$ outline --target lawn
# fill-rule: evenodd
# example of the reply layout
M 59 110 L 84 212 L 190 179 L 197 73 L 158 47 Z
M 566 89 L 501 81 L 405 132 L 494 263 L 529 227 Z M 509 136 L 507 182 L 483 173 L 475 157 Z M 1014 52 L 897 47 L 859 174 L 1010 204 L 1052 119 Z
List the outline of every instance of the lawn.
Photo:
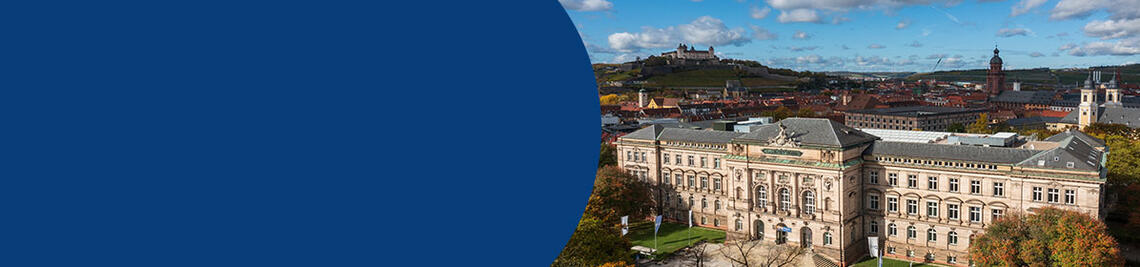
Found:
M 726 233 L 722 230 L 695 227 L 691 228 L 691 238 L 686 224 L 663 222 L 657 236 L 658 255 L 668 254 L 685 247 L 700 240 L 708 240 L 713 243 L 723 243 L 726 237 Z M 654 247 L 653 222 L 645 222 L 631 224 L 629 238 L 635 246 Z
M 911 266 L 909 262 L 905 261 L 892 259 L 888 258 L 883 258 L 883 267 L 906 267 Z M 871 258 L 864 261 L 857 263 L 852 266 L 859 267 L 877 267 L 877 258 Z M 930 267 L 943 266 L 941 265 L 934 265 L 915 262 L 913 266 L 916 267 Z

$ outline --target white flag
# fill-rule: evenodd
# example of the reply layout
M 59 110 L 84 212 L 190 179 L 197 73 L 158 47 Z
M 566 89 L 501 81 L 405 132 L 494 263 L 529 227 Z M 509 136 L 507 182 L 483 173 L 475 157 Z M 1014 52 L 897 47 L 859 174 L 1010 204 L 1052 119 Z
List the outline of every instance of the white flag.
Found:
M 688 213 L 688 223 L 690 228 L 692 227 L 693 223 L 692 214 L 692 210 L 689 210 Z
M 628 215 L 626 216 L 622 216 L 621 219 L 621 224 L 624 225 L 628 226 Z
M 627 227 L 623 227 L 621 230 L 622 234 L 621 235 L 623 236 L 627 234 L 628 233 L 628 229 Z

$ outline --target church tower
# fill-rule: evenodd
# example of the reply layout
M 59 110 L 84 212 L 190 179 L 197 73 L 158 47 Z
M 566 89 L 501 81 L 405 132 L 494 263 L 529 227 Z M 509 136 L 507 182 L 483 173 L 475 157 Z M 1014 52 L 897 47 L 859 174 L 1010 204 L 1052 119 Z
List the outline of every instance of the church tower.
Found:
M 986 88 L 989 92 L 991 97 L 997 96 L 1004 89 L 1005 79 L 1005 75 L 1002 68 L 1003 62 L 999 55 L 999 51 L 995 45 L 994 54 L 990 61 L 990 68 L 987 74 Z
M 1105 106 L 1118 107 L 1122 107 L 1121 96 L 1120 90 L 1117 83 L 1118 75 L 1114 73 L 1112 79 L 1107 83 L 1105 87 L 1106 95 L 1106 99 Z
M 648 104 L 647 93 L 645 89 L 641 89 L 638 93 L 638 107 L 643 108 L 647 106 Z
M 1081 101 L 1078 108 L 1079 115 L 1078 120 L 1079 127 L 1082 129 L 1094 123 L 1096 123 L 1098 115 L 1098 107 L 1096 99 L 1097 94 L 1097 90 L 1093 85 L 1091 73 L 1090 76 L 1085 80 L 1084 86 L 1081 90 Z

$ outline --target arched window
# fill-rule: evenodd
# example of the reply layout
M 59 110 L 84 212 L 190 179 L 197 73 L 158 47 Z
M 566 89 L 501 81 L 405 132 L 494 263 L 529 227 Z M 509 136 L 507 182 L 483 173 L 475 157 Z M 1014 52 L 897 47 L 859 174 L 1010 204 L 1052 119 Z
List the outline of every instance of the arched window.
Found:
M 743 228 L 742 220 L 738 219 L 736 219 L 735 222 L 735 230 L 737 231 L 741 231 Z
M 831 245 L 832 243 L 832 234 L 829 232 L 825 232 L 823 235 L 823 241 L 825 246 L 827 245 Z
M 814 213 L 815 209 L 815 199 L 814 192 L 812 191 L 806 191 L 804 194 L 803 199 L 804 213 L 806 214 L 810 214 Z
M 757 205 L 760 207 L 767 207 L 767 199 L 768 201 L 766 189 L 764 186 L 759 186 L 757 190 Z
M 689 207 L 693 207 L 694 205 L 694 197 L 692 196 L 690 196 L 689 201 Z
M 891 236 L 897 236 L 897 228 L 895 224 L 892 223 L 888 225 L 888 235 Z
M 937 240 L 937 232 L 934 228 L 930 228 L 929 230 L 928 228 L 928 237 L 927 235 L 928 242 L 932 242 Z
M 784 211 L 785 211 L 789 210 L 790 204 L 790 195 L 787 189 L 783 188 L 779 190 L 779 210 Z
M 913 239 L 917 237 L 916 228 L 913 226 L 908 226 L 907 231 L 907 238 L 909 239 Z

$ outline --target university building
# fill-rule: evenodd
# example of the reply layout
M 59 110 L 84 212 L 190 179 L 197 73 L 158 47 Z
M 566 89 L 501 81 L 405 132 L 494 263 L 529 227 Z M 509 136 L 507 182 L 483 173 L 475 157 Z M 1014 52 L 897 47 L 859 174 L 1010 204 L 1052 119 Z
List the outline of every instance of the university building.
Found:
M 909 106 L 890 108 L 854 110 L 845 112 L 845 122 L 847 126 L 858 128 L 868 128 L 902 130 L 943 131 L 948 130 L 949 126 L 955 124 L 965 126 L 975 122 L 987 110 L 983 109 L 960 108 L 927 106 Z
M 1068 131 L 1037 142 L 1019 139 L 1005 147 L 973 145 L 969 142 L 892 141 L 825 119 L 792 118 L 752 129 L 749 133 L 698 130 L 650 126 L 621 137 L 617 142 L 619 165 L 655 188 L 656 210 L 667 219 L 684 222 L 692 209 L 694 224 L 726 230 L 729 240 L 759 240 L 766 243 L 801 245 L 844 266 L 868 255 L 867 236 L 878 236 L 885 256 L 961 266 L 969 265 L 967 250 L 971 239 L 996 219 L 1013 212 L 1032 212 L 1040 207 L 1051 206 L 1082 211 L 1098 218 L 1104 218 L 1103 199 L 1106 148 L 1104 142 L 1077 131 Z

